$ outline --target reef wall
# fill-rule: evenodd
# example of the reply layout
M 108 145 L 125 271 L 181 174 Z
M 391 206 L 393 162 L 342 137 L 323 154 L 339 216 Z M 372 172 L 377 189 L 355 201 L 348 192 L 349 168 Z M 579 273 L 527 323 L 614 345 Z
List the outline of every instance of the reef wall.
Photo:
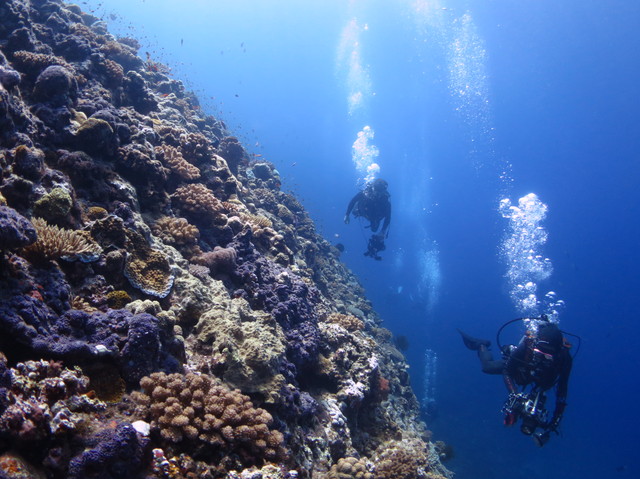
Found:
M 202 114 L 196 98 L 159 63 L 139 58 L 137 40 L 110 36 L 104 23 L 75 6 L 52 0 L 4 0 L 0 5 L 0 397 L 0 477 L 43 478 L 356 478 L 397 479 L 453 477 L 441 464 L 448 447 L 431 440 L 409 382 L 407 364 L 373 310 L 357 280 L 339 260 L 340 252 L 317 234 L 312 220 L 293 196 L 280 190 L 278 171 L 269 162 L 255 162 L 220 120 Z

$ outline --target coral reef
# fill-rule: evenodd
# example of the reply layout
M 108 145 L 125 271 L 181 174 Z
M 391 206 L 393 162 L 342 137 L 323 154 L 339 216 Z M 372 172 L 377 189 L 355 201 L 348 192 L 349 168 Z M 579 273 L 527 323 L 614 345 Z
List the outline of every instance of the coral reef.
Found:
M 407 363 L 373 309 L 356 277 L 339 261 L 340 251 L 318 235 L 313 221 L 295 197 L 280 190 L 280 174 L 269 161 L 252 161 L 240 140 L 220 120 L 202 113 L 197 98 L 156 59 L 139 57 L 136 39 L 113 37 L 102 20 L 59 0 L 6 0 L 0 3 L 0 370 L 0 476 L 37 478 L 247 478 L 390 478 L 433 479 L 453 476 L 439 462 L 452 453 L 449 446 L 432 442 L 410 384 Z

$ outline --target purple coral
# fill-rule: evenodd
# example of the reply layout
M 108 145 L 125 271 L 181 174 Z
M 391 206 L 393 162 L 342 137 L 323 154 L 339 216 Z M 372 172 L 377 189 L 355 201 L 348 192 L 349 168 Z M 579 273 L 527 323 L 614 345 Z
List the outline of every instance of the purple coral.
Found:
M 299 369 L 316 360 L 320 338 L 317 327 L 317 315 L 315 306 L 319 300 L 319 293 L 291 271 L 282 267 L 259 254 L 250 242 L 252 233 L 249 228 L 235 236 L 231 245 L 237 253 L 237 267 L 234 275 L 237 282 L 242 285 L 242 289 L 236 291 L 235 295 L 245 297 L 253 308 L 264 310 L 270 313 L 282 327 L 287 338 L 287 359 Z
M 33 243 L 37 240 L 37 235 L 34 227 L 28 220 L 13 209 L 5 206 L 0 206 L 0 251 L 16 249 Z
M 98 479 L 142 478 L 141 474 L 143 463 L 143 445 L 132 424 L 118 424 L 114 432 L 109 430 L 102 433 L 97 437 L 95 446 L 91 449 L 85 451 L 70 461 L 67 477 L 71 479 L 83 479 L 87 478 Z
M 46 102 L 53 106 L 61 106 L 66 105 L 74 101 L 77 96 L 77 83 L 71 72 L 64 67 L 59 65 L 53 65 L 46 68 L 37 78 L 34 89 L 34 97 L 40 101 Z
M 70 310 L 60 316 L 46 303 L 40 293 L 35 294 L 31 291 L 23 291 L 18 283 L 11 283 L 14 294 L 0 300 L 0 328 L 4 333 L 0 342 L 0 347 L 11 357 L 31 356 L 60 359 L 72 364 L 82 364 L 95 361 L 99 357 L 108 358 L 115 363 L 126 383 L 134 388 L 142 377 L 158 370 L 175 371 L 180 370 L 180 363 L 177 358 L 182 356 L 182 346 L 175 339 L 167 326 L 162 325 L 158 319 L 146 313 L 135 315 L 125 310 L 110 310 L 106 313 L 96 312 L 91 314 L 77 310 Z M 56 305 L 56 298 L 51 298 L 52 305 Z M 47 295 L 50 290 L 44 290 Z

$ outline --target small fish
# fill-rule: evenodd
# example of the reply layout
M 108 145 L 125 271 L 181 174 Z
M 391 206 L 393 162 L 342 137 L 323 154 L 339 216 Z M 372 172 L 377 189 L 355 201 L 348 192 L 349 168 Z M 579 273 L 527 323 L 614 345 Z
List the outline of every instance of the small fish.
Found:
M 181 37 L 180 44 L 182 47 L 183 45 L 184 39 L 182 38 Z

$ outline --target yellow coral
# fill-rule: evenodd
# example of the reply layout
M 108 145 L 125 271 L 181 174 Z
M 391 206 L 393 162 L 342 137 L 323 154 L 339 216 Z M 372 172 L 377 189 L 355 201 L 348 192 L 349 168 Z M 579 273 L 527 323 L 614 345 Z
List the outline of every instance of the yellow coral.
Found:
M 124 308 L 124 306 L 132 301 L 131 297 L 129 295 L 126 291 L 120 290 L 115 290 L 117 291 L 112 291 L 107 294 L 107 303 L 110 308 L 115 309 L 120 309 Z
M 159 251 L 152 249 L 146 242 L 143 236 L 136 232 L 127 231 L 127 247 L 128 253 L 125 262 L 124 275 L 134 287 L 150 295 L 162 298 L 166 297 L 169 293 L 173 285 L 174 275 L 168 260 L 166 256 Z

